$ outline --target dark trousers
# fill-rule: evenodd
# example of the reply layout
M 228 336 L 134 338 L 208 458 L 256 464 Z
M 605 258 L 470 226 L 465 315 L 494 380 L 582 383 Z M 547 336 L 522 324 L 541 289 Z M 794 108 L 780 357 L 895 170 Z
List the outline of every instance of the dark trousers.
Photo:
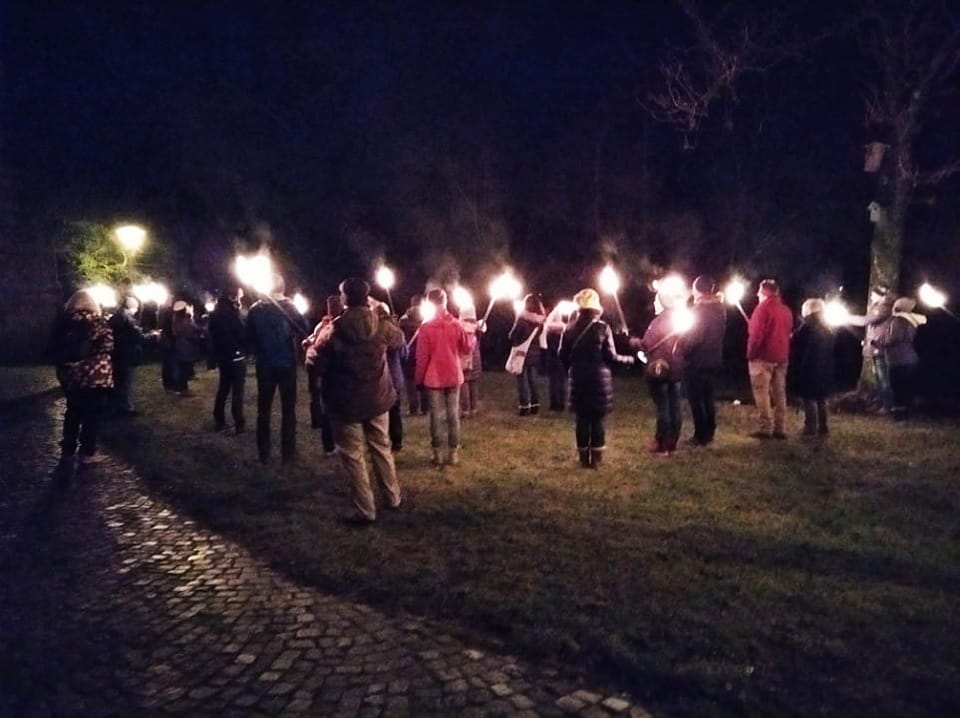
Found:
M 184 392 L 188 391 L 188 383 L 190 379 L 194 378 L 193 362 L 177 360 L 173 361 L 173 372 L 171 388 L 175 391 Z
M 889 377 L 893 395 L 894 405 L 892 411 L 895 418 L 906 418 L 912 405 L 915 393 L 916 365 L 904 365 L 902 366 L 889 366 Z
M 686 392 L 694 424 L 694 440 L 705 445 L 714 439 L 716 428 L 716 412 L 714 396 L 714 385 L 715 369 L 703 369 L 689 368 L 686 373 Z
M 682 419 L 680 395 L 680 382 L 664 381 L 648 381 L 649 392 L 655 403 L 657 416 L 655 439 L 665 448 L 675 448 L 682 428 Z
M 568 372 L 561 365 L 550 369 L 548 379 L 549 401 L 549 409 L 557 411 L 562 411 L 566 407 L 568 392 Z
M 406 377 L 405 387 L 408 403 L 408 415 L 426 414 L 429 406 L 426 390 L 416 387 L 413 376 Z
M 389 409 L 388 420 L 388 432 L 391 443 L 392 450 L 397 451 L 402 448 L 403 438 L 403 427 L 401 401 L 398 396 L 398 398 L 394 405 Z
M 539 395 L 536 380 L 536 367 L 532 364 L 528 364 L 524 368 L 521 374 L 517 376 L 518 393 L 519 405 L 521 409 L 531 409 L 535 407 L 539 408 Z
M 466 415 L 472 415 L 478 411 L 479 381 L 475 379 L 471 380 L 466 380 L 461 387 L 460 399 L 461 407 L 461 414 Z
M 325 409 L 321 394 L 319 390 L 311 390 L 310 408 L 311 422 L 311 428 L 321 430 L 321 440 L 324 451 L 327 454 L 334 452 L 336 447 L 330 418 Z
M 824 434 L 828 433 L 826 402 L 825 398 L 807 398 L 803 398 L 804 415 L 805 419 L 803 433 L 807 435 L 820 434 Z
M 576 436 L 577 446 L 579 450 L 589 449 L 598 450 L 605 448 L 605 437 L 604 416 L 592 413 L 576 413 Z
M 247 365 L 245 360 L 237 360 L 235 361 L 218 361 L 219 381 L 214 403 L 213 414 L 217 428 L 223 428 L 225 424 L 225 405 L 227 396 L 231 395 L 231 413 L 236 430 L 242 430 L 246 424 L 243 411 L 244 389 Z
M 163 388 L 169 391 L 173 391 L 176 389 L 175 384 L 177 370 L 176 369 L 176 359 L 172 349 L 162 349 L 161 366 L 161 372 Z
M 260 460 L 265 462 L 270 457 L 271 441 L 271 413 L 274 394 L 279 390 L 281 409 L 281 456 L 283 460 L 292 459 L 296 452 L 296 418 L 295 413 L 297 382 L 297 366 L 283 367 L 263 367 L 258 365 L 256 371 L 258 391 L 257 402 L 258 413 L 257 418 L 257 443 Z
M 101 420 L 109 402 L 111 389 L 103 388 L 92 388 L 66 392 L 66 407 L 61 445 L 62 456 L 68 457 L 77 454 L 78 442 L 80 456 L 93 456 L 96 452 L 96 444 Z
M 112 399 L 113 409 L 119 413 L 130 412 L 134 410 L 132 403 L 132 389 L 136 368 L 135 366 L 118 361 L 113 363 L 114 380 L 115 386 L 113 392 Z

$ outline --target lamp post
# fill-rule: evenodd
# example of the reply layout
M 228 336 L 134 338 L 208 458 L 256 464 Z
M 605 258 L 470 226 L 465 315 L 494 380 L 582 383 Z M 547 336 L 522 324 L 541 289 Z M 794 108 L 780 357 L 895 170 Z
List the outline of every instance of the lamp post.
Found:
M 131 257 L 141 250 L 145 242 L 147 233 L 143 227 L 136 225 L 130 224 L 118 226 L 114 230 L 114 234 L 120 247 L 123 258 L 122 266 L 126 267 Z

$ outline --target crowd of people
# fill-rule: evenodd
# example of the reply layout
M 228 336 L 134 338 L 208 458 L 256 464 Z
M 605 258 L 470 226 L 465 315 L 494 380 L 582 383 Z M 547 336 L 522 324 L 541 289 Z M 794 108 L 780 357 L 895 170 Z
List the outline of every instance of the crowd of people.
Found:
M 299 365 L 305 363 L 309 386 L 311 426 L 319 430 L 325 455 L 338 457 L 350 489 L 354 513 L 348 521 L 365 526 L 377 518 L 370 468 L 388 509 L 398 509 L 404 501 L 393 460 L 404 441 L 402 398 L 406 397 L 407 415 L 428 414 L 433 466 L 457 466 L 461 459 L 461 419 L 476 416 L 480 406 L 481 338 L 488 328 L 471 304 L 452 308 L 442 287 L 414 297 L 406 313 L 396 318 L 390 307 L 370 296 L 370 284 L 359 278 L 347 278 L 326 302 L 326 313 L 312 330 L 286 294 L 279 276 L 273 289 L 244 312 L 237 288 L 223 291 L 205 320 L 195 322 L 191 304 L 180 298 L 158 318 L 159 330 L 144 332 L 137 320 L 139 302 L 127 294 L 108 319 L 90 293 L 80 290 L 68 299 L 54 341 L 55 364 L 67 403 L 57 476 L 68 481 L 78 469 L 96 462 L 98 426 L 106 415 L 133 416 L 132 387 L 145 342 L 158 341 L 163 388 L 189 398 L 193 365 L 205 356 L 220 375 L 212 409 L 215 430 L 227 431 L 226 402 L 229 397 L 233 433 L 245 433 L 244 396 L 249 359 L 254 360 L 257 391 L 256 444 L 261 463 L 272 461 L 271 414 L 275 395 L 280 401 L 280 462 L 296 459 L 296 408 Z M 660 282 L 654 301 L 655 315 L 642 336 L 617 338 L 605 320 L 599 294 L 589 287 L 547 311 L 540 296 L 529 293 L 518 306 L 509 337 L 511 349 L 505 368 L 516 377 L 519 417 L 534 417 L 541 411 L 538 374 L 547 376 L 550 411 L 573 410 L 577 458 L 582 467 L 600 469 L 607 444 L 605 419 L 613 407 L 612 367 L 640 364 L 657 414 L 650 452 L 664 458 L 676 453 L 681 438 L 683 385 L 694 425 L 688 445 L 701 448 L 713 443 L 717 430 L 715 383 L 723 364 L 727 310 L 712 278 L 701 274 L 689 287 L 682 281 Z M 803 437 L 823 437 L 829 433 L 827 400 L 834 388 L 834 329 L 827 323 L 821 298 L 804 300 L 797 326 L 775 280 L 760 282 L 757 305 L 749 319 L 746 353 L 757 424 L 751 436 L 759 440 L 787 438 L 787 393 L 803 402 Z M 916 302 L 879 287 L 872 294 L 867 313 L 851 321 L 866 328 L 862 355 L 875 376 L 882 408 L 898 420 L 908 416 L 918 358 L 913 346 L 915 334 L 926 318 L 913 312 Z

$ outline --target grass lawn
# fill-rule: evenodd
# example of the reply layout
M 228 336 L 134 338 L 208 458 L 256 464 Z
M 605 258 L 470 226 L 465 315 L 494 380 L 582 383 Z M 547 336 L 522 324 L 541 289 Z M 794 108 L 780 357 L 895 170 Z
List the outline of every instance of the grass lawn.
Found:
M 644 453 L 653 429 L 652 404 L 637 377 L 617 379 L 615 413 L 609 418 L 607 462 L 599 472 L 580 469 L 575 462 L 571 414 L 516 418 L 512 376 L 485 374 L 482 414 L 465 422 L 462 466 L 442 471 L 430 468 L 426 418 L 405 418 L 407 436 L 397 469 L 411 509 L 386 516 L 372 529 L 351 529 L 334 521 L 349 508 L 336 460 L 323 459 L 318 435 L 309 429 L 306 388 L 301 385 L 298 466 L 259 465 L 252 429 L 240 437 L 214 433 L 210 409 L 217 375 L 199 370 L 195 398 L 179 398 L 161 391 L 158 366 L 146 366 L 137 379 L 138 418 L 109 424 L 106 441 L 140 468 L 150 484 L 200 520 L 236 539 L 298 579 L 375 604 L 460 621 L 531 655 L 556 658 L 621 682 L 651 708 L 678 715 L 959 715 L 960 703 L 960 450 L 956 424 L 919 421 L 901 426 L 876 417 L 834 416 L 829 440 L 808 442 L 795 437 L 801 418 L 792 413 L 793 436 L 786 443 L 749 440 L 752 407 L 723 403 L 717 445 L 663 459 Z M 255 424 L 255 382 L 250 372 L 247 395 L 248 425 Z M 275 405 L 274 442 L 278 444 L 279 416 Z

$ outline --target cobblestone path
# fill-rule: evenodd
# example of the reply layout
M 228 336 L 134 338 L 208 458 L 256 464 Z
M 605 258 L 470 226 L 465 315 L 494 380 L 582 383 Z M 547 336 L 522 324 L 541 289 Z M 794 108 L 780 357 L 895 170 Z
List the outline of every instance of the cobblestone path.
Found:
M 0 478 L 0 716 L 211 715 L 418 716 L 648 715 L 625 696 L 583 687 L 562 671 L 475 648 L 427 620 L 385 615 L 369 607 L 295 584 L 233 543 L 180 516 L 148 494 L 132 468 L 110 457 L 67 489 L 54 487 L 47 476 L 56 458 L 56 437 L 62 405 L 49 398 L 33 400 L 32 408 L 0 406 L 0 452 L 4 465 Z

